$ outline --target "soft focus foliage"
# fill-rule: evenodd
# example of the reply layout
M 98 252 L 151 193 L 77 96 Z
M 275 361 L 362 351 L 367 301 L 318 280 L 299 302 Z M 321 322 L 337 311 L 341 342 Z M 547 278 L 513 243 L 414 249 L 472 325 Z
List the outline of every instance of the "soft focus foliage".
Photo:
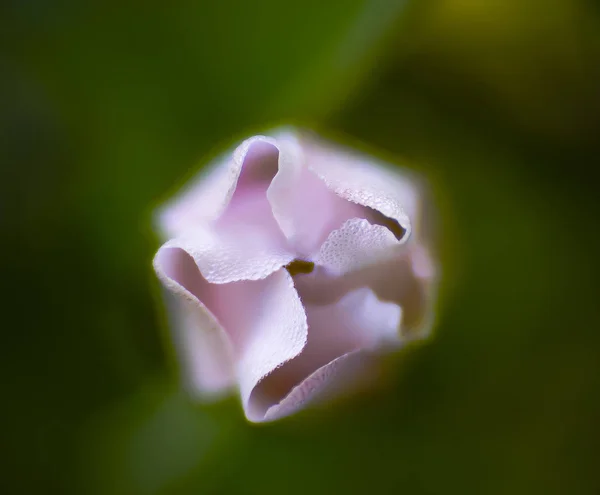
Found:
M 600 238 L 596 227 L 600 206 L 592 166 L 600 162 L 596 140 L 600 129 L 600 8 L 589 0 L 416 0 L 411 3 L 376 0 L 213 2 L 52 2 L 7 0 L 0 7 L 0 221 L 3 256 L 3 431 L 0 441 L 8 456 L 0 485 L 3 493 L 147 494 L 396 492 L 413 494 L 598 493 L 597 454 L 600 447 L 600 346 L 598 293 Z M 403 163 L 430 177 L 438 207 L 444 276 L 435 337 L 390 362 L 390 383 L 350 403 L 341 414 L 332 408 L 318 410 L 260 428 L 245 423 L 235 400 L 216 406 L 194 406 L 181 392 L 150 261 L 158 244 L 149 227 L 151 209 L 225 145 L 284 121 L 316 128 L 393 163 Z

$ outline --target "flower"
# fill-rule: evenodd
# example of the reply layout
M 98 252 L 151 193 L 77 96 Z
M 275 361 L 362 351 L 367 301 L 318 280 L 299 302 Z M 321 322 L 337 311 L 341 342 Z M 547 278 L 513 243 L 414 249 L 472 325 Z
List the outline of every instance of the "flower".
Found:
M 269 136 L 256 136 L 246 140 L 158 212 L 158 228 L 166 240 L 155 256 L 154 267 L 160 279 L 172 295 L 175 336 L 190 387 L 204 396 L 238 389 L 246 416 L 251 422 L 272 421 L 357 386 L 383 353 L 396 349 L 410 339 L 428 334 L 435 269 L 420 222 L 422 192 L 408 172 L 388 168 L 372 159 L 325 143 L 295 130 L 281 130 Z

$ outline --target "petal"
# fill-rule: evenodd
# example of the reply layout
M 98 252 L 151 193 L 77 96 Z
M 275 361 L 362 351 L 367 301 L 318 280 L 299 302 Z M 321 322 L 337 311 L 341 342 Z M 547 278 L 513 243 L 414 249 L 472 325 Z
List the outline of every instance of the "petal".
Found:
M 396 331 L 400 324 L 402 313 L 401 308 L 395 304 L 388 302 L 380 301 L 372 290 L 366 287 L 362 287 L 347 294 L 335 303 L 327 306 L 317 305 L 306 305 L 306 309 L 309 327 L 309 340 L 305 355 L 310 361 L 313 369 L 331 360 L 333 355 L 337 357 L 342 354 L 358 348 L 374 348 L 383 341 L 392 341 L 396 339 Z
M 331 273 L 338 276 L 378 262 L 394 253 L 394 248 L 398 248 L 399 242 L 389 229 L 380 225 L 373 225 L 364 219 L 352 219 L 345 222 L 341 228 L 332 232 L 321 247 L 314 262 Z
M 191 388 L 205 394 L 216 394 L 228 388 L 235 382 L 235 378 L 232 349 L 227 336 L 216 318 L 202 300 L 208 298 L 209 285 L 203 278 L 193 260 L 189 255 L 180 249 L 162 247 L 158 252 L 154 260 L 154 267 L 163 284 L 174 294 L 172 315 L 177 319 L 174 323 L 176 347 L 184 362 L 185 376 Z
M 280 270 L 264 280 L 242 283 L 247 287 L 244 309 L 240 316 L 244 321 L 237 328 L 239 339 L 235 345 L 236 349 L 237 370 L 242 402 L 247 418 L 252 421 L 260 421 L 264 413 L 257 408 L 256 400 L 251 400 L 251 395 L 258 383 L 286 362 L 298 355 L 305 346 L 307 338 L 307 324 L 305 312 L 290 275 L 284 270 Z M 234 308 L 239 312 L 241 308 Z
M 377 225 L 372 225 L 365 220 L 354 219 L 346 222 L 342 228 L 331 233 L 319 252 L 315 261 L 317 267 L 312 273 L 296 277 L 296 286 L 305 304 L 330 304 L 359 287 L 370 287 L 381 300 L 390 301 L 401 306 L 403 311 L 402 333 L 403 337 L 423 337 L 430 330 L 432 321 L 435 281 L 437 271 L 427 247 L 418 241 L 419 236 L 415 235 L 405 243 L 400 243 L 387 228 Z
M 368 285 L 372 281 L 372 277 L 367 278 L 364 274 L 369 275 L 368 267 L 372 267 L 394 257 L 403 249 L 403 245 L 388 228 L 380 225 L 374 225 L 363 219 L 350 219 L 341 228 L 332 232 L 321 247 L 315 258 L 315 268 L 312 273 L 296 278 L 296 286 L 303 299 L 306 303 L 320 304 L 331 304 L 350 291 Z
M 363 388 L 374 379 L 377 371 L 377 356 L 368 350 L 358 350 L 344 354 L 318 369 L 292 389 L 280 402 L 268 408 L 261 420 L 265 422 L 277 420 L 295 413 L 311 405 L 334 399 L 352 390 L 357 390 Z
M 375 161 L 372 157 L 368 157 L 336 147 L 326 146 L 315 139 L 303 138 L 302 145 L 310 169 L 320 177 L 331 190 L 344 199 L 376 210 L 385 216 L 397 221 L 404 230 L 404 240 L 410 235 L 411 227 L 410 219 L 418 206 L 418 190 L 415 179 L 406 171 L 393 170 Z
M 234 150 L 233 154 L 229 153 L 217 159 L 214 164 L 201 172 L 191 182 L 176 198 L 160 209 L 158 216 L 158 226 L 165 239 L 179 236 L 195 226 L 214 222 L 222 215 L 234 197 L 239 184 L 241 189 L 263 186 L 265 192 L 276 171 L 277 160 L 273 161 L 273 151 L 277 155 L 277 150 L 274 146 L 274 139 L 262 136 L 256 136 L 246 140 Z
M 361 288 L 346 295 L 334 304 L 323 306 L 309 305 L 305 306 L 308 323 L 308 338 L 306 346 L 298 356 L 283 365 L 266 378 L 255 388 L 250 399 L 250 404 L 254 413 L 251 420 L 275 419 L 300 407 L 315 396 L 328 384 L 334 370 L 341 366 L 340 358 L 358 350 L 374 350 L 387 344 L 394 346 L 398 344 L 397 332 L 401 319 L 401 310 L 398 305 L 379 301 L 373 292 L 367 288 Z M 336 388 L 340 388 L 343 383 L 355 378 L 348 375 L 337 378 Z M 346 364 L 354 363 L 350 368 L 355 368 L 356 357 Z
M 216 220 L 219 226 L 242 224 L 250 224 L 268 228 L 283 240 L 284 238 L 273 215 L 266 193 L 269 185 L 277 173 L 278 167 L 279 151 L 272 139 L 261 136 L 257 136 L 245 142 L 233 152 L 233 163 L 242 165 L 236 166 L 238 176 L 234 189 L 229 192 L 229 200 Z
M 408 241 L 405 249 L 394 257 L 378 265 L 364 270 L 363 274 L 357 274 L 357 277 L 367 281 L 368 286 L 372 288 L 381 299 L 395 302 L 403 308 L 402 338 L 407 339 L 423 338 L 428 335 L 433 325 L 435 294 L 437 282 L 437 270 L 426 246 Z
M 173 239 L 164 244 L 163 248 L 178 248 L 183 250 L 193 258 L 203 276 L 209 283 L 222 284 L 243 280 L 258 280 L 266 277 L 294 259 L 294 255 L 275 239 L 268 235 L 264 235 L 257 226 L 250 224 L 234 224 L 227 228 L 216 228 L 200 226 L 178 238 Z
M 177 342 L 187 366 L 188 376 L 194 388 L 203 393 L 217 392 L 237 381 L 246 413 L 251 420 L 252 412 L 248 405 L 248 398 L 256 384 L 275 369 L 300 353 L 306 342 L 307 326 L 305 313 L 290 276 L 285 270 L 281 270 L 262 280 L 237 282 L 221 285 L 208 283 L 188 253 L 180 248 L 163 246 L 155 257 L 154 266 L 163 283 L 178 297 L 179 305 L 175 308 L 185 310 L 179 316 Z
M 276 141 L 279 152 L 279 170 L 268 189 L 267 194 L 274 215 L 281 229 L 299 254 L 304 257 L 311 257 L 325 239 L 330 231 L 342 225 L 345 220 L 355 217 L 362 217 L 366 215 L 365 208 L 344 199 L 332 192 L 319 177 L 307 168 L 306 157 L 296 135 L 290 132 L 277 134 Z

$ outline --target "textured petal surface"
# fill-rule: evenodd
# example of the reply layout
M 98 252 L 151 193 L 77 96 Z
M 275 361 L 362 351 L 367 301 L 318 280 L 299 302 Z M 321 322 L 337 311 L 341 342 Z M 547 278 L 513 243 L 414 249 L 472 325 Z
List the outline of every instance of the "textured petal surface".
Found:
M 242 182 L 243 189 L 263 186 L 265 191 L 276 172 L 276 154 L 275 158 L 275 168 L 273 168 L 273 150 L 277 153 L 274 139 L 262 136 L 256 136 L 246 140 L 231 153 L 219 157 L 208 169 L 201 172 L 182 191 L 177 194 L 176 199 L 168 203 L 158 211 L 158 224 L 159 230 L 165 238 L 178 237 L 196 226 L 214 222 L 222 215 L 232 200 L 237 189 L 238 181 Z
M 372 288 L 379 297 L 384 300 L 392 301 L 402 306 L 403 314 L 402 338 L 423 338 L 429 333 L 433 322 L 433 304 L 435 300 L 435 290 L 437 279 L 437 273 L 430 254 L 425 247 L 416 243 L 409 243 L 398 255 L 379 265 L 364 270 L 364 273 L 360 273 L 355 276 L 367 282 L 368 286 Z M 351 280 L 348 285 L 352 285 Z
M 326 385 L 328 378 L 341 363 L 336 359 L 358 350 L 371 350 L 384 345 L 396 346 L 398 342 L 397 332 L 401 319 L 401 308 L 395 304 L 379 301 L 373 292 L 367 288 L 361 288 L 346 295 L 334 304 L 323 306 L 305 305 L 308 323 L 308 338 L 306 346 L 300 354 L 276 370 L 256 387 L 251 397 L 251 406 L 256 414 L 251 419 L 256 421 L 268 416 L 279 417 L 285 411 L 299 408 Z M 339 382 L 336 387 L 342 386 Z
M 341 228 L 332 232 L 321 247 L 314 262 L 324 268 L 331 274 L 340 275 L 357 270 L 371 264 L 375 264 L 391 256 L 400 243 L 388 228 L 378 225 L 373 225 L 364 219 L 352 219 L 345 222 Z
M 403 310 L 402 336 L 422 337 L 430 330 L 433 315 L 432 306 L 435 299 L 436 274 L 430 257 L 424 247 L 410 244 L 402 246 L 394 255 L 374 264 L 338 276 L 327 272 L 323 269 L 316 269 L 313 273 L 297 278 L 296 284 L 305 304 L 330 304 L 339 299 L 349 292 L 360 287 L 370 287 L 381 300 L 392 302 L 401 306 Z
M 239 386 L 245 410 L 249 418 L 255 420 L 247 402 L 251 392 L 258 382 L 284 363 L 298 355 L 304 347 L 307 337 L 307 325 L 305 312 L 290 276 L 285 270 L 281 270 L 262 280 L 237 282 L 220 285 L 208 283 L 202 276 L 192 257 L 181 248 L 162 247 L 155 258 L 155 268 L 167 288 L 177 296 L 176 308 L 185 310 L 179 316 L 177 342 L 191 376 L 193 387 L 204 392 L 216 392 L 234 382 Z
M 184 250 L 193 258 L 205 279 L 213 284 L 223 284 L 243 280 L 255 280 L 264 278 L 289 262 L 294 259 L 294 255 L 286 249 L 285 245 L 278 243 L 271 237 L 267 235 L 263 235 L 255 225 L 242 223 L 238 226 L 222 229 L 204 228 L 200 226 L 178 238 L 168 241 L 163 248 L 178 248 Z
M 384 215 L 398 222 L 405 231 L 405 238 L 409 237 L 411 228 L 410 218 L 417 207 L 418 191 L 413 178 L 405 171 L 401 173 L 399 169 L 392 170 L 383 165 L 378 163 L 371 157 L 365 157 L 338 147 L 327 146 L 314 139 L 304 138 L 301 143 L 310 168 L 326 183 L 327 187 L 346 200 L 375 209 Z
M 357 391 L 375 379 L 379 362 L 377 354 L 366 350 L 356 350 L 343 355 L 316 370 L 296 386 L 278 403 L 270 407 L 265 413 L 262 421 L 273 421 L 295 413 L 311 405 L 317 404 L 326 400 L 332 400 L 350 391 Z
M 338 228 L 349 218 L 364 217 L 367 213 L 365 208 L 355 203 L 346 200 L 336 194 L 314 173 L 309 168 L 308 158 L 304 153 L 295 134 L 289 133 L 281 133 L 276 140 L 279 151 L 279 170 L 267 192 L 273 213 L 279 225 L 300 256 L 309 257 L 316 252 L 331 230 Z
M 431 328 L 432 307 L 436 275 L 436 270 L 429 252 L 425 246 L 417 242 L 417 235 L 404 243 L 398 242 L 391 232 L 383 226 L 369 224 L 366 220 L 353 219 L 346 222 L 342 228 L 331 233 L 327 240 L 323 245 L 316 259 L 317 267 L 313 272 L 296 279 L 296 286 L 305 304 L 330 304 L 339 299 L 349 292 L 361 287 L 370 287 L 381 300 L 394 302 L 403 308 L 402 336 L 420 336 Z
M 290 275 L 284 270 L 280 270 L 266 279 L 255 282 L 245 282 L 247 290 L 242 308 L 230 308 L 229 311 L 238 311 L 236 330 L 238 338 L 235 344 L 237 373 L 242 402 L 247 418 L 252 421 L 260 421 L 264 413 L 257 408 L 255 401 L 250 400 L 251 394 L 258 383 L 286 362 L 297 356 L 305 346 L 307 339 L 307 322 L 305 312 Z
M 332 232 L 323 244 L 315 258 L 316 269 L 310 274 L 296 278 L 297 287 L 305 303 L 318 304 L 330 304 L 338 300 L 345 294 L 360 287 L 368 287 L 373 281 L 372 273 L 376 272 L 378 264 L 388 263 L 405 250 L 405 245 L 400 242 L 388 228 L 380 225 L 373 225 L 363 219 L 350 219 L 341 228 Z
M 232 348 L 224 331 L 214 315 L 207 307 L 203 301 L 209 298 L 210 286 L 202 277 L 192 258 L 180 249 L 161 248 L 155 257 L 154 264 L 155 270 L 165 286 L 174 294 L 170 302 L 173 310 L 171 314 L 175 316 L 174 326 L 176 346 L 184 364 L 186 378 L 191 388 L 206 394 L 214 394 L 220 392 L 234 384 L 235 376 Z

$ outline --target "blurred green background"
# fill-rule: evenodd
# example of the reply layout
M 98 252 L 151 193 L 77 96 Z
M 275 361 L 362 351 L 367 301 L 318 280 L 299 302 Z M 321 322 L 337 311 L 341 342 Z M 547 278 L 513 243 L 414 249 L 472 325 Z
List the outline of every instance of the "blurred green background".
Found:
M 595 494 L 600 493 L 600 377 L 599 229 L 600 199 L 595 169 L 600 163 L 600 6 L 590 0 L 415 0 L 411 2 L 344 0 L 289 2 L 258 0 L 81 3 L 70 0 L 4 0 L 0 5 L 0 223 L 2 238 L 1 446 L 3 451 L 1 493 L 150 494 L 205 494 L 214 493 Z M 391 379 L 386 385 L 352 401 L 266 426 L 247 425 L 235 399 L 212 405 L 192 404 L 182 392 L 151 261 L 158 244 L 150 229 L 150 211 L 212 155 L 242 138 L 281 123 L 297 123 L 426 174 L 440 213 L 440 254 L 445 271 L 434 339 L 408 350 L 390 363 Z

